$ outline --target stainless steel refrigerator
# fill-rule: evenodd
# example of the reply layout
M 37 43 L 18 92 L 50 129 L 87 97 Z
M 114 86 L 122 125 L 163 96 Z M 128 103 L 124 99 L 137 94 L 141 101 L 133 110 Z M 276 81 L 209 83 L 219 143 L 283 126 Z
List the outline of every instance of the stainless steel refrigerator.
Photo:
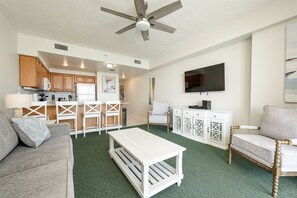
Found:
M 78 83 L 77 85 L 76 83 L 76 98 L 78 102 L 89 101 L 96 101 L 96 89 L 95 84 L 82 84 Z

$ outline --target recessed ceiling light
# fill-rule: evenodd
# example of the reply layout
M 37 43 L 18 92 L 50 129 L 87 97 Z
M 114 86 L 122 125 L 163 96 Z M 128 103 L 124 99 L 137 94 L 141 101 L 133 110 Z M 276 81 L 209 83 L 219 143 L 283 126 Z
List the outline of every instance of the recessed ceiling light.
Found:
M 125 75 L 123 73 L 122 75 L 122 79 L 125 79 Z
M 80 68 L 84 69 L 85 67 L 84 62 L 82 60 Z
M 113 66 L 113 64 L 111 63 L 107 63 L 106 66 L 108 68 L 112 68 Z

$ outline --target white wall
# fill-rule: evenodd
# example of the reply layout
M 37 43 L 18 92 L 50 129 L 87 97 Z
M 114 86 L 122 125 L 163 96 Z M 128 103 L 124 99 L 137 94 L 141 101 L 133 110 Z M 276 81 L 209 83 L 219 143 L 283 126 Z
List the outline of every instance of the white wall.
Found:
M 104 102 L 110 100 L 119 100 L 119 75 L 114 73 L 107 73 L 98 71 L 97 74 L 97 100 L 103 101 Z M 116 92 L 114 93 L 103 93 L 102 90 L 102 77 L 104 76 L 112 76 L 116 77 Z
M 264 105 L 271 105 L 287 107 L 297 107 L 297 104 L 289 104 L 284 102 L 284 98 L 285 54 L 285 43 L 286 39 L 285 28 L 287 23 L 294 22 L 290 20 L 290 22 L 279 24 L 254 33 L 252 37 L 252 57 L 251 80 L 251 124 L 258 125 L 260 124 Z
M 148 73 L 131 79 L 124 82 L 125 88 L 125 101 L 128 102 L 128 119 L 132 117 L 140 118 L 145 121 L 148 105 L 148 94 L 149 78 L 155 77 L 156 81 L 155 92 L 155 101 L 166 101 L 172 106 L 185 106 L 197 104 L 201 104 L 202 100 L 212 100 L 212 109 L 217 110 L 231 110 L 234 114 L 234 122 L 240 124 L 244 124 L 249 122 L 249 113 L 250 77 L 250 58 L 251 40 L 247 39 L 213 51 L 190 58 L 181 62 L 152 71 Z M 216 92 L 209 92 L 209 95 L 197 93 L 185 93 L 184 88 L 184 72 L 190 70 L 215 64 L 225 62 L 225 85 L 226 91 Z
M 18 91 L 19 73 L 17 49 L 17 36 L 16 32 L 13 28 L 8 22 L 4 16 L 0 13 L 0 108 L 3 109 L 5 108 L 5 104 L 4 99 L 6 94 L 11 93 L 15 93 Z
M 201 30 L 200 33 L 190 38 L 186 39 L 181 43 L 175 44 L 174 47 L 170 47 L 160 56 L 156 59 L 151 61 L 151 68 L 157 67 L 161 65 L 168 65 L 168 63 L 173 63 L 180 60 L 190 56 L 196 55 L 206 50 L 209 50 L 215 47 L 220 46 L 234 40 L 238 41 L 245 37 L 250 35 L 254 32 L 273 25 L 290 19 L 297 16 L 297 0 L 276 0 L 244 16 L 239 17 L 235 20 L 214 27 L 210 29 Z

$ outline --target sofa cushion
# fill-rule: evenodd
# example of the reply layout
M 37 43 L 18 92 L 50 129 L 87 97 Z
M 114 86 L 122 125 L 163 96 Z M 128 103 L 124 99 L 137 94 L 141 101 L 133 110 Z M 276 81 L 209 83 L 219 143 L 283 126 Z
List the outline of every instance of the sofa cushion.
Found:
M 274 139 L 266 137 L 261 135 L 247 134 L 234 134 L 232 141 L 232 147 L 237 150 L 250 157 L 268 166 L 268 167 L 272 167 L 274 162 L 274 158 L 276 142 Z M 297 171 L 297 147 L 293 146 L 286 145 L 282 145 L 281 150 L 281 171 Z
M 167 103 L 157 102 L 153 102 L 152 110 L 152 114 L 155 115 L 163 115 L 167 113 L 168 111 L 168 107 L 169 107 Z
M 297 109 L 293 109 L 283 108 L 271 106 L 266 105 L 265 107 L 264 105 L 264 112 L 263 119 L 261 127 L 260 134 L 274 139 L 293 139 L 297 138 Z
M 10 118 L 5 115 L 6 114 L 1 111 L 0 112 L 0 162 L 5 157 L 17 146 L 19 142 L 18 137 L 16 133 L 11 124 Z
M 1 197 L 11 198 L 32 197 L 53 197 L 70 198 L 74 197 L 73 181 L 72 174 L 72 169 L 68 161 L 64 159 L 31 169 L 3 177 L 0 180 L 0 187 Z
M 0 164 L 0 177 L 15 173 L 23 170 L 27 170 L 33 168 L 53 162 L 62 159 L 67 159 L 73 166 L 73 160 L 72 141 L 70 135 L 63 135 L 65 136 L 54 137 L 46 141 L 41 145 L 37 148 L 33 148 L 22 145 L 17 146 L 6 158 L 4 158 Z
M 25 118 L 12 118 L 13 123 L 14 121 L 13 126 L 16 131 L 22 142 L 28 146 L 35 148 L 51 137 L 49 130 L 46 125 L 42 123 L 42 121 L 37 118 L 33 117 L 29 117 Z

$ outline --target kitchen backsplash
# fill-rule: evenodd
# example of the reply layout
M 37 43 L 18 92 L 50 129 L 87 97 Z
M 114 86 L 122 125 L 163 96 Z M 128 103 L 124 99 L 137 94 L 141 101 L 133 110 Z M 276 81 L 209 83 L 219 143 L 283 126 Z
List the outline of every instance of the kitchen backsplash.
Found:
M 64 101 L 74 101 L 76 100 L 76 96 L 75 93 L 69 92 L 47 92 L 43 91 L 29 90 L 23 89 L 22 88 L 21 93 L 26 94 L 38 94 L 38 101 L 39 99 L 39 102 L 42 97 L 46 99 L 47 102 L 52 102 L 61 100 Z M 41 95 L 44 94 L 44 96 Z

